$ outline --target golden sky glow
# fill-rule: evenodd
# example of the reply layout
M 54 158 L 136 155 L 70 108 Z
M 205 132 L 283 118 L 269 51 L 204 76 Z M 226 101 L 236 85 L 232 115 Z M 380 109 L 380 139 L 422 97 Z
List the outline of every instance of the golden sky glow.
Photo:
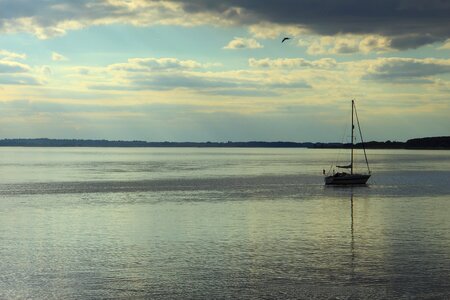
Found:
M 335 141 L 348 115 L 349 100 L 356 99 L 367 138 L 371 140 L 404 140 L 413 137 L 447 135 L 450 128 L 449 118 L 450 74 L 448 8 L 440 2 L 431 2 L 425 10 L 417 1 L 391 1 L 393 5 L 372 7 L 367 0 L 350 11 L 343 0 L 340 4 L 323 2 L 330 16 L 325 18 L 305 1 L 291 2 L 277 1 L 275 12 L 269 2 L 248 1 L 243 4 L 225 1 L 220 4 L 203 1 L 111 1 L 92 0 L 68 1 L 6 1 L 0 2 L 0 115 L 0 132 L 3 137 L 93 138 L 186 141 L 268 140 L 311 141 Z M 281 39 L 286 36 L 292 37 L 282 44 Z

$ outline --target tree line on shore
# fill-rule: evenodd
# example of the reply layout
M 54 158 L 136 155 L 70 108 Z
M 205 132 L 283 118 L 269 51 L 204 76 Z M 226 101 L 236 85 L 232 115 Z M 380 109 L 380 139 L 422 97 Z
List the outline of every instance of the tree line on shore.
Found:
M 0 146 L 37 147 L 196 147 L 253 148 L 257 148 L 261 147 L 268 148 L 350 148 L 351 143 L 336 143 L 332 142 L 328 143 L 316 142 L 285 142 L 281 141 L 273 142 L 256 141 L 240 142 L 235 142 L 231 141 L 225 142 L 171 142 L 167 141 L 161 142 L 133 141 L 125 141 L 119 140 L 115 141 L 105 140 L 77 139 L 59 139 L 37 138 L 24 139 L 20 138 L 16 139 L 4 139 L 0 140 Z M 366 149 L 450 149 L 450 136 L 442 136 L 438 137 L 427 137 L 410 139 L 405 142 L 393 141 L 377 142 L 379 141 L 370 141 L 363 144 Z M 358 148 L 362 148 L 362 143 L 358 143 L 353 147 Z

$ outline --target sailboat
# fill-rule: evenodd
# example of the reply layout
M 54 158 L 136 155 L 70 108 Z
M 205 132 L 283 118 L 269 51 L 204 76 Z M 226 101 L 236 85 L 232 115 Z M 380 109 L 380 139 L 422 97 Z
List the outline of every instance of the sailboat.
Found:
M 351 101 L 352 109 L 352 113 L 351 122 L 352 120 L 351 129 L 351 147 L 350 162 L 348 165 L 336 166 L 337 168 L 346 169 L 350 169 L 350 173 L 344 172 L 338 172 L 331 175 L 325 177 L 325 185 L 349 185 L 366 184 L 371 175 L 371 173 L 365 149 L 358 117 L 355 105 L 354 100 Z M 355 130 L 354 121 L 354 116 L 356 116 L 359 134 L 360 134 L 362 148 L 364 152 L 365 161 L 367 166 L 367 174 L 357 173 L 354 172 L 354 128 Z

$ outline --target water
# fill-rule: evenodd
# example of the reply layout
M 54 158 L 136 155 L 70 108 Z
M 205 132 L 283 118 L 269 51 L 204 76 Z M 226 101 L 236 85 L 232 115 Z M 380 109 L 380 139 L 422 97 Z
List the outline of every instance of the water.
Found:
M 56 148 L 0 148 L 0 299 L 93 299 L 116 298 L 183 299 L 273 299 L 450 298 L 450 151 L 368 150 L 373 174 L 369 186 L 352 188 L 324 187 L 321 173 L 341 150 L 283 149 L 240 149 L 150 148 L 146 149 Z

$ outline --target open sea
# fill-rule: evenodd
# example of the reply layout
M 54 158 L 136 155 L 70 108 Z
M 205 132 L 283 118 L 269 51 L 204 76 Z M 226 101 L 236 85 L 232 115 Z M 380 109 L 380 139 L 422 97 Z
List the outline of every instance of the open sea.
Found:
M 322 173 L 345 150 L 333 149 L 191 148 L 12 148 L 2 147 L 0 154 L 0 299 L 373 299 L 450 298 L 450 151 L 388 150 L 367 150 L 373 174 L 367 187 L 324 187 Z

